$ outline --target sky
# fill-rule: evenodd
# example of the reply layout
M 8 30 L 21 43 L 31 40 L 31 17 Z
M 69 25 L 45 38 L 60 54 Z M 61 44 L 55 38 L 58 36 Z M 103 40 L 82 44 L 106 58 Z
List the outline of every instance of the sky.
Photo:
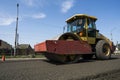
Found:
M 16 17 L 17 15 L 17 3 L 19 3 L 19 21 L 18 26 L 19 40 L 19 44 L 30 44 L 33 48 L 35 44 L 48 40 L 58 35 L 63 33 L 63 26 L 65 26 L 66 25 L 65 20 L 74 15 L 75 14 L 85 14 L 97 17 L 98 19 L 96 22 L 97 29 L 103 34 L 110 39 L 112 38 L 114 43 L 116 44 L 118 40 L 119 44 L 120 42 L 120 37 L 119 33 L 120 29 L 120 0 L 0 0 L 0 39 L 4 40 L 5 41 L 14 46 L 15 38 Z M 112 36 L 111 38 L 111 34 L 112 32 Z

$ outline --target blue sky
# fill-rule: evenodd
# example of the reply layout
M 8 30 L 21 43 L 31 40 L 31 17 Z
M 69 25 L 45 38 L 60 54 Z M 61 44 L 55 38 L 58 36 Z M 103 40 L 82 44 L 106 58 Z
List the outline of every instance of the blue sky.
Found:
M 98 18 L 97 23 L 96 21 L 97 29 L 99 29 L 101 33 L 108 37 L 110 40 L 111 36 L 110 33 L 112 33 L 114 43 L 116 44 L 117 41 L 120 42 L 120 37 L 119 33 L 120 29 L 120 15 L 119 17 L 120 11 L 120 0 L 0 0 L 0 39 L 4 40 L 11 44 L 12 45 L 14 45 L 15 30 L 16 22 L 16 4 L 19 3 L 19 26 L 18 30 L 19 36 L 19 43 L 22 44 L 31 44 L 32 48 L 34 45 L 34 44 L 50 39 L 63 32 L 63 26 L 66 25 L 65 20 L 75 14 L 79 14 L 78 13 L 82 14 L 86 14 L 94 16 Z

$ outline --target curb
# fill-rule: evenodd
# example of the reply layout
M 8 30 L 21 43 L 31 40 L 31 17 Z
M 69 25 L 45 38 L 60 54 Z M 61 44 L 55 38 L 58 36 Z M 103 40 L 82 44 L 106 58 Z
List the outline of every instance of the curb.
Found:
M 4 62 L 15 61 L 24 61 L 37 60 L 45 60 L 47 58 L 8 58 L 6 59 L 5 60 L 5 61 L 0 60 L 0 62 Z

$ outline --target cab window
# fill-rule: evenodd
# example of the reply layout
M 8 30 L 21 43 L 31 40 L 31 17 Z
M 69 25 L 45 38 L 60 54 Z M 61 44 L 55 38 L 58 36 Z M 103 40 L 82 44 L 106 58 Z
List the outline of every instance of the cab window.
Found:
M 80 30 L 84 28 L 85 20 L 86 19 L 84 19 L 80 18 L 82 19 L 78 19 L 72 22 L 67 24 L 67 31 L 70 32 L 79 32 Z
M 96 29 L 95 21 L 92 19 L 88 19 L 88 28 L 95 29 Z

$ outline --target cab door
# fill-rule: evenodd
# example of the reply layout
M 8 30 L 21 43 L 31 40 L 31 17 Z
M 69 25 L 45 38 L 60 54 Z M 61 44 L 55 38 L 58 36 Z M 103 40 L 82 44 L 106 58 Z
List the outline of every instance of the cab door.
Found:
M 86 28 L 87 34 L 87 40 L 89 44 L 95 44 L 96 40 L 96 29 L 95 20 L 91 19 L 87 19 L 87 30 Z

